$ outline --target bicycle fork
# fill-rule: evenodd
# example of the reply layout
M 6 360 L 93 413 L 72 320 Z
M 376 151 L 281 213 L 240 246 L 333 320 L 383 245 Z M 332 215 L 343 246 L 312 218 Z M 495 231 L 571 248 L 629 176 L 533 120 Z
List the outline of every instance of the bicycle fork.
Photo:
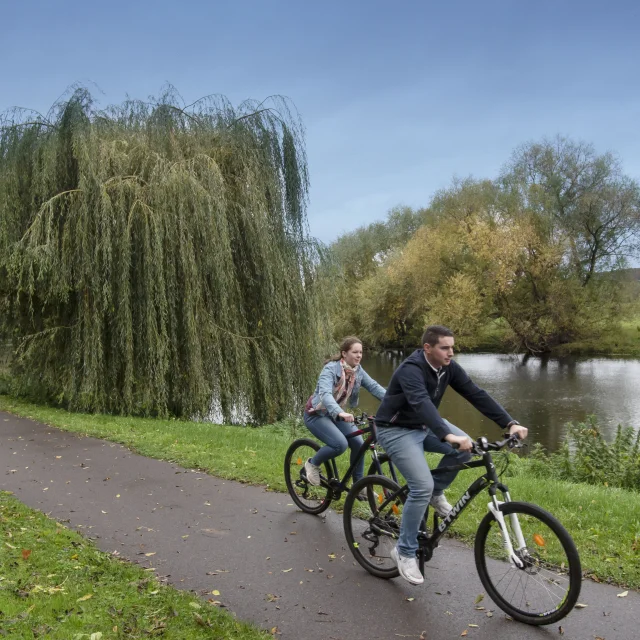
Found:
M 488 503 L 488 508 L 495 518 L 499 526 L 502 533 L 504 547 L 512 567 L 521 569 L 525 566 L 523 562 L 514 550 L 512 542 L 507 527 L 504 515 L 500 510 L 500 506 L 510 501 L 510 497 L 507 492 L 505 496 L 507 502 L 497 500 L 496 495 L 492 496 L 492 502 Z M 517 514 L 509 514 L 509 519 L 517 544 L 517 551 L 524 549 L 526 545 L 519 522 Z

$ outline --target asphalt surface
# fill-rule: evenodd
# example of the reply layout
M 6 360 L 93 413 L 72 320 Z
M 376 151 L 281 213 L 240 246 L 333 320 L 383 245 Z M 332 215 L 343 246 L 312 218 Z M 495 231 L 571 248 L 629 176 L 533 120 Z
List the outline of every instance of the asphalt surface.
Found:
M 445 541 L 427 566 L 425 584 L 415 588 L 399 578 L 387 581 L 373 577 L 355 563 L 345 543 L 340 517 L 331 511 L 321 518 L 298 512 L 288 495 L 220 479 L 172 464 L 139 456 L 116 444 L 65 432 L 25 419 L 0 412 L 0 489 L 12 491 L 18 499 L 94 539 L 99 548 L 150 568 L 177 588 L 188 589 L 210 598 L 212 589 L 220 591 L 219 601 L 241 618 L 269 630 L 276 626 L 282 640 L 394 640 L 398 638 L 441 640 L 460 637 L 466 631 L 468 640 L 523 640 L 561 637 L 565 640 L 629 640 L 640 636 L 640 594 L 635 591 L 620 599 L 621 588 L 584 581 L 580 601 L 588 606 L 574 611 L 559 624 L 535 628 L 508 619 L 486 596 L 481 603 L 485 610 L 475 610 L 476 597 L 484 591 L 476 573 L 472 551 L 456 542 Z

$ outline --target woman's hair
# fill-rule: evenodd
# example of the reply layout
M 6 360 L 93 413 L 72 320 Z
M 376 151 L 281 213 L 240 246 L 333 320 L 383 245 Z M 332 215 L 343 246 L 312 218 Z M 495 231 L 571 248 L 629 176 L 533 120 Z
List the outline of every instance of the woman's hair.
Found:
M 348 336 L 343 339 L 340 345 L 338 354 L 332 356 L 328 358 L 325 362 L 325 364 L 332 361 L 336 362 L 342 359 L 342 353 L 346 351 L 348 352 L 354 344 L 358 344 L 362 345 L 362 341 L 358 337 L 354 336 Z

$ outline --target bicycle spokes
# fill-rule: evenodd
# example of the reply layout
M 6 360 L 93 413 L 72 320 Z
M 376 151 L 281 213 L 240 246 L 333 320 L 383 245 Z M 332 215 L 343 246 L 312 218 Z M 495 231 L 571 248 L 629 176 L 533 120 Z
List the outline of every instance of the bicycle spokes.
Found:
M 285 458 L 285 479 L 290 495 L 297 506 L 305 512 L 318 514 L 325 510 L 331 501 L 331 492 L 327 486 L 314 486 L 307 479 L 305 469 L 305 462 L 316 454 L 317 444 L 305 439 L 301 439 L 292 444 Z M 325 476 L 331 474 L 328 465 L 324 463 L 321 475 Z
M 503 506 L 504 515 L 503 526 L 493 517 L 484 528 L 480 526 L 476 548 L 476 558 L 483 582 L 498 605 L 511 615 L 522 621 L 537 624 L 545 624 L 565 616 L 576 601 L 580 586 L 581 571 L 577 551 L 568 533 L 553 517 L 538 507 L 521 503 L 511 503 Z M 480 552 L 484 558 L 478 558 Z
M 389 479 L 379 476 L 369 476 L 357 483 L 345 504 L 345 530 L 352 551 L 357 560 L 372 573 L 381 577 L 396 577 L 397 569 L 390 555 L 399 537 L 403 505 L 400 497 L 393 498 L 394 493 L 400 489 Z M 352 494 L 359 486 L 361 493 L 366 494 L 367 500 L 357 501 Z

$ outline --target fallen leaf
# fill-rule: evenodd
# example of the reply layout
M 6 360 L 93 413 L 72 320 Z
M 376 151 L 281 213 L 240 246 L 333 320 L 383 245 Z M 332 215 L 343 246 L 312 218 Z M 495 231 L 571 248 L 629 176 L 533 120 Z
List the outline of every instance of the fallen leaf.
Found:
M 582 609 L 587 607 L 588 606 L 587 604 L 577 603 L 575 606 L 576 609 Z
M 413 597 L 408 597 L 405 599 L 409 602 L 412 602 L 416 599 Z
M 120 494 L 116 494 L 116 498 L 120 498 L 121 497 Z
M 328 556 L 330 559 L 334 559 L 336 558 L 336 554 L 328 554 Z
M 214 590 L 210 593 L 215 596 L 220 596 L 220 591 L 218 590 Z
M 474 604 L 479 604 L 484 598 L 484 593 L 479 593 L 474 602 Z
M 562 626 L 559 626 L 559 630 L 558 630 L 560 635 L 564 635 L 564 630 Z
M 103 514 L 106 514 L 109 513 L 103 510 L 101 510 Z
M 292 571 L 292 568 L 288 568 L 290 569 L 282 570 L 282 572 L 286 572 L 284 573 Z
M 493 612 L 489 611 L 486 614 L 486 616 L 490 618 L 493 617 Z
M 147 557 L 153 556 L 156 555 L 156 552 L 151 552 L 143 554 Z
M 77 602 L 80 602 L 88 600 L 92 598 L 93 596 L 93 594 L 86 594 L 86 595 L 81 597 L 77 599 Z
M 62 456 L 56 456 L 56 459 L 61 459 Z
M 623 597 L 627 597 L 628 595 L 628 591 L 624 591 L 624 592 L 617 594 L 617 597 L 621 598 Z M 23 554 L 24 556 L 24 552 L 23 550 Z
M 22 549 L 22 556 L 25 561 L 28 559 L 32 552 L 30 549 Z
M 460 635 L 462 637 L 467 635 L 468 634 L 468 630 L 465 629 Z
M 90 640 L 101 640 L 103 636 L 104 635 L 100 632 L 95 632 L 90 635 Z
M 467 625 L 471 628 L 477 628 L 480 626 L 476 624 L 469 624 Z
M 190 602 L 189 605 L 194 608 L 196 609 L 200 609 L 201 607 L 201 605 L 199 603 L 195 602 Z

